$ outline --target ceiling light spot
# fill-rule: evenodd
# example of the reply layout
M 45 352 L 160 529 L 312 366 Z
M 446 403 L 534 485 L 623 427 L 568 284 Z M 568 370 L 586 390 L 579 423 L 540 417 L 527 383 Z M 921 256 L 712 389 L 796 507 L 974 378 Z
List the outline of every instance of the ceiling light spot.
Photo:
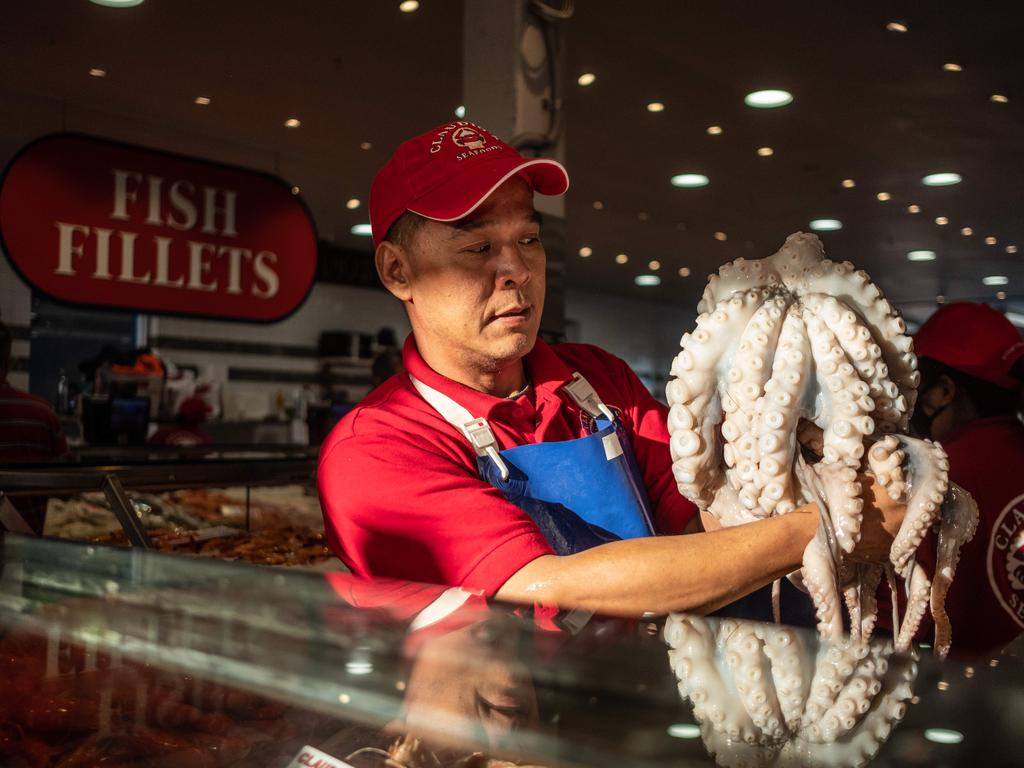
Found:
M 466 115 L 466 108 L 464 105 L 460 105 L 455 108 L 454 112 L 455 116 L 462 120 Z
M 948 186 L 957 184 L 961 182 L 962 178 L 960 174 L 952 172 L 941 172 L 927 175 L 922 178 L 922 183 L 927 186 Z
M 91 0 L 94 4 L 107 7 L 118 8 L 126 8 L 139 5 L 145 0 Z
M 361 142 L 360 147 L 361 150 L 366 151 L 372 149 L 372 143 L 367 141 L 363 141 L 365 142 Z
M 198 96 L 193 100 L 196 105 L 206 106 L 211 104 L 211 99 L 206 96 Z
M 836 219 L 814 219 L 809 224 L 810 228 L 815 231 L 836 231 L 842 229 L 842 224 L 840 220 Z
M 982 283 L 987 286 L 1001 286 L 1009 284 L 1009 277 L 1002 275 L 990 275 L 982 278 Z
M 410 13 L 414 12 L 419 9 L 420 3 L 416 0 L 403 0 L 399 5 L 399 10 L 405 13 Z
M 346 208 L 350 210 L 354 210 L 360 207 L 361 203 L 360 199 L 356 198 L 351 198 L 346 201 Z
M 964 237 L 973 235 L 973 229 L 970 227 L 963 227 L 960 231 L 961 235 L 966 236 Z
M 996 293 L 996 298 L 999 300 L 1004 300 L 1008 297 L 1005 291 L 1000 291 Z M 965 671 L 965 677 L 969 678 L 973 677 L 973 669 L 969 667 Z
M 847 178 L 841 181 L 841 185 L 843 188 L 850 189 L 855 187 L 856 183 L 854 179 Z
M 288 118 L 284 123 L 285 127 L 292 128 L 296 128 L 301 125 L 301 121 L 299 119 L 292 117 L 294 118 Z
M 602 210 L 604 207 L 604 203 L 599 200 L 595 200 L 592 205 L 595 210 Z
M 106 76 L 107 74 L 106 70 L 99 68 L 91 68 L 88 73 L 91 76 L 101 78 Z
M 619 253 L 615 258 L 616 263 L 621 265 L 627 263 L 629 259 L 628 255 L 624 253 Z
M 664 103 L 658 102 L 652 102 L 647 104 L 647 111 L 654 113 L 659 113 L 664 111 L 665 107 Z
M 296 185 L 291 187 L 291 194 L 295 195 L 299 194 L 301 190 L 299 186 Z
M 886 192 L 879 192 L 876 196 L 878 200 L 882 202 L 889 201 L 891 197 L 890 193 Z
M 937 295 L 936 298 L 936 303 L 941 305 L 946 303 L 946 297 L 943 295 Z
M 986 245 L 995 245 L 997 244 L 997 240 L 996 238 L 992 236 L 987 236 L 984 241 Z
M 372 226 L 368 223 L 362 223 L 352 226 L 350 230 L 353 235 L 362 236 L 372 236 Z
M 748 106 L 756 108 L 775 108 L 784 106 L 790 104 L 794 99 L 791 93 L 785 90 L 771 89 L 748 93 L 744 98 L 744 103 Z
M 937 257 L 935 252 L 931 250 L 915 250 L 907 253 L 907 259 L 911 261 L 934 261 Z
M 722 127 L 717 125 L 710 125 L 706 130 L 707 134 L 713 136 L 722 135 L 723 131 Z
M 350 694 L 345 693 L 341 693 L 338 697 L 340 703 L 347 704 L 351 702 L 351 698 Z
M 653 287 L 661 284 L 661 278 L 656 275 L 643 274 L 635 277 L 634 281 L 637 286 L 644 287 Z
M 892 32 L 902 33 L 906 33 L 908 29 L 907 25 L 903 23 L 894 21 L 886 24 L 886 30 Z
M 371 673 L 373 670 L 373 665 L 371 662 L 363 660 L 352 660 L 345 663 L 345 669 L 349 674 L 358 675 L 363 675 Z
M 700 726 L 693 724 L 673 724 L 668 727 L 667 732 L 672 737 L 684 739 L 694 739 L 700 737 Z
M 925 739 L 934 743 L 945 744 L 957 744 L 962 742 L 964 737 L 961 732 L 949 729 L 937 728 L 929 728 L 924 731 Z
M 706 175 L 695 173 L 684 173 L 673 176 L 670 181 L 673 186 L 684 188 L 697 188 L 707 186 L 710 180 Z
M 774 152 L 773 148 L 765 146 L 767 147 L 761 147 L 757 149 L 757 154 L 762 157 L 768 157 L 773 156 Z
M 714 239 L 718 241 L 723 242 L 727 240 L 727 234 L 722 231 L 716 231 L 714 234 Z
M 952 62 L 948 62 L 942 65 L 943 70 L 947 72 L 961 72 L 963 68 L 959 63 Z
M 639 212 L 637 216 L 639 221 L 644 222 L 649 221 L 649 214 L 646 212 Z
M 661 262 L 657 260 L 653 260 L 649 262 L 648 267 L 651 271 L 658 271 L 661 267 Z
M 585 258 L 589 258 L 593 253 L 592 248 L 588 246 L 584 246 L 579 249 L 578 253 L 580 257 Z
M 912 204 L 907 207 L 907 212 L 913 214 L 918 214 L 921 210 L 919 205 Z
M 1006 246 L 1005 251 L 1007 254 L 1016 254 L 1018 251 L 1018 246 L 1010 244 Z
M 686 267 L 681 267 L 678 271 L 679 276 L 684 278 L 690 276 L 691 272 L 690 268 Z
M 946 226 L 949 222 L 948 218 L 944 216 L 940 216 L 935 218 L 935 224 L 941 226 Z
M 579 85 L 584 87 L 589 86 L 596 81 L 596 74 L 591 72 L 587 72 L 582 74 L 578 77 L 577 81 Z
M 1003 94 L 993 94 L 990 96 L 990 100 L 995 103 L 1008 103 L 1009 100 L 1007 96 Z

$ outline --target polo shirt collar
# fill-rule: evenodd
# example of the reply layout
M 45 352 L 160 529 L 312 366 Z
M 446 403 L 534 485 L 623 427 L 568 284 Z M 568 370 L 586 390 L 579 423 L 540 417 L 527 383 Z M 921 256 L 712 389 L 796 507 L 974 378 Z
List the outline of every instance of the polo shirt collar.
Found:
M 406 340 L 403 349 L 403 363 L 405 370 L 430 387 L 448 396 L 471 412 L 475 417 L 492 418 L 497 410 L 508 405 L 511 401 L 478 391 L 437 373 L 421 357 L 412 334 Z M 542 400 L 559 399 L 558 390 L 572 380 L 572 372 L 543 340 L 538 338 L 530 352 L 524 357 L 538 405 Z M 521 397 L 529 397 L 528 392 Z

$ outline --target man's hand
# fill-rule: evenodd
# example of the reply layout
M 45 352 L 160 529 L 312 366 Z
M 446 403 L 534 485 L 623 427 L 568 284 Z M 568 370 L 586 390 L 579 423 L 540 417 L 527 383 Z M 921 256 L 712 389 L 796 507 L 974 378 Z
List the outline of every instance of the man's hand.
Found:
M 858 479 L 862 487 L 861 498 L 864 500 L 860 541 L 853 550 L 852 557 L 859 560 L 877 563 L 883 563 L 888 561 L 891 545 L 902 524 L 906 511 L 905 504 L 894 501 L 889 497 L 888 492 L 869 475 L 861 474 Z

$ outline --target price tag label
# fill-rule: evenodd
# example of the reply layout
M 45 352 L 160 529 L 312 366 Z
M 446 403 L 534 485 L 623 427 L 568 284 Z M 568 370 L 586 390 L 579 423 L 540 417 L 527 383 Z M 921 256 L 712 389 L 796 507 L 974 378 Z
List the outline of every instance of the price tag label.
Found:
M 353 768 L 350 764 L 307 745 L 303 747 L 293 760 L 288 764 L 287 768 Z

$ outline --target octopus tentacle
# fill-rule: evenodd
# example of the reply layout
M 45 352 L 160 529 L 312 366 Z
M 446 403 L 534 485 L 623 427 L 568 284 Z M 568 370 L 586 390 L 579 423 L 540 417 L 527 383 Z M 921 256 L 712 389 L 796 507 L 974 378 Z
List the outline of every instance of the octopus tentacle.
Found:
M 806 547 L 803 556 L 802 578 L 815 607 L 819 634 L 829 640 L 838 641 L 842 636 L 843 628 L 838 595 L 831 555 L 826 545 L 816 536 Z
M 860 637 L 863 642 L 867 642 L 871 637 L 877 618 L 877 593 L 884 570 L 882 566 L 871 564 L 858 564 L 860 575 L 861 602 Z
M 819 648 L 818 660 L 801 723 L 801 734 L 812 741 L 820 741 L 824 737 L 821 719 L 832 706 L 847 680 L 852 676 L 857 662 L 856 647 L 841 639 L 834 642 L 826 642 Z
M 962 545 L 972 539 L 977 529 L 979 518 L 978 508 L 972 497 L 955 484 L 951 484 L 950 490 L 942 509 L 942 519 L 939 527 L 935 573 L 932 588 L 930 609 L 935 622 L 934 653 L 942 659 L 947 655 L 952 643 L 952 631 L 949 617 L 945 609 L 945 599 L 956 570 Z
M 849 652 L 855 664 L 853 672 L 836 695 L 832 704 L 819 719 L 820 737 L 825 741 L 835 741 L 853 730 L 860 719 L 868 710 L 870 703 L 881 688 L 881 683 L 876 676 L 876 660 L 869 646 L 858 643 L 850 643 Z
M 920 440 L 903 435 L 896 435 L 906 459 L 908 483 L 907 511 L 902 524 L 891 546 L 890 559 L 897 571 L 905 579 L 909 578 L 908 567 L 925 534 L 938 517 L 940 507 L 948 489 L 948 460 L 944 451 L 937 443 Z
M 902 467 L 906 457 L 900 446 L 899 440 L 894 435 L 889 435 L 873 445 L 868 452 L 869 467 L 877 482 L 885 489 L 895 502 L 903 498 L 906 488 L 906 482 Z
M 755 625 L 727 620 L 722 623 L 721 631 L 725 636 L 725 658 L 733 674 L 736 689 L 749 716 L 763 737 L 772 740 L 782 739 L 786 734 L 785 720 L 780 707 L 768 660 L 762 651 L 762 642 L 756 631 Z
M 907 592 L 907 605 L 903 620 L 899 628 L 896 643 L 897 651 L 908 651 L 915 635 L 920 625 L 929 602 L 931 591 L 931 582 L 924 568 L 913 560 L 910 566 L 910 571 Z
M 795 732 L 799 726 L 811 679 L 805 668 L 807 652 L 800 634 L 792 628 L 767 625 L 755 625 L 755 630 L 764 641 L 763 649 L 771 664 L 771 672 L 781 712 L 788 729 Z

